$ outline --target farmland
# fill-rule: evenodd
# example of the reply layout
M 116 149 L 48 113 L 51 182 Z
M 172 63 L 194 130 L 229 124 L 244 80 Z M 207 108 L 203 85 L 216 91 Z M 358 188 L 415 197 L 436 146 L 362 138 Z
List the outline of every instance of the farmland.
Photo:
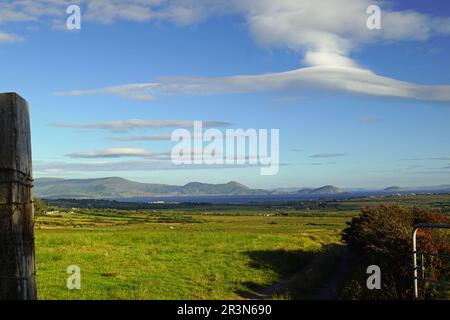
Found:
M 329 282 L 340 263 L 341 242 L 340 235 L 346 224 L 363 206 L 384 203 L 387 199 L 372 199 L 325 203 L 320 209 L 307 210 L 300 206 L 289 205 L 282 210 L 280 204 L 254 208 L 243 206 L 197 208 L 153 209 L 138 210 L 55 208 L 46 215 L 36 215 L 36 250 L 38 277 L 38 293 L 40 299 L 243 299 L 255 297 L 289 299 L 316 298 L 323 287 Z M 450 196 L 429 197 L 423 196 L 409 202 L 399 198 L 408 205 L 412 202 L 425 206 L 447 208 L 450 201 Z M 76 265 L 81 268 L 81 290 L 68 290 L 66 286 L 67 266 Z M 305 271 L 304 279 L 297 279 L 295 286 L 267 291 L 268 287 L 312 265 L 316 266 L 311 270 Z

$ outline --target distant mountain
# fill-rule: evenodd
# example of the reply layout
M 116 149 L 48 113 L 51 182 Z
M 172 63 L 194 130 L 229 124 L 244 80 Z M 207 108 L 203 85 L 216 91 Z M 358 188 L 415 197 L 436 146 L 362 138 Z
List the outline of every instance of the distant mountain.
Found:
M 310 194 L 314 189 L 310 188 L 305 188 L 301 189 L 296 192 L 297 194 L 306 195 Z
M 316 189 L 306 188 L 297 191 L 297 194 L 308 195 L 320 195 L 337 194 L 345 192 L 344 190 L 336 187 L 334 186 L 328 185 Z
M 382 191 L 389 192 L 401 192 L 406 191 L 406 189 L 398 186 L 393 186 L 386 188 Z
M 270 190 L 252 189 L 244 185 L 234 181 L 223 184 L 209 184 L 197 182 L 192 182 L 182 186 L 159 184 L 140 183 L 117 177 L 109 177 L 111 178 L 91 179 L 76 179 L 70 180 L 54 178 L 46 178 L 36 179 L 34 183 L 34 193 L 37 197 L 46 198 L 84 199 L 139 198 L 169 196 L 177 196 L 240 195 L 291 195 L 304 197 L 313 196 L 323 196 L 339 194 L 346 194 L 350 195 L 363 192 L 363 189 L 352 190 L 348 189 L 341 189 L 331 185 L 324 186 L 319 188 L 304 188 L 302 189 L 282 188 Z M 402 192 L 420 193 L 422 192 L 445 193 L 450 192 L 450 185 L 442 185 L 431 187 L 406 188 L 395 186 L 390 187 L 383 190 L 367 191 L 367 194 L 383 194 L 390 193 L 394 194 Z
M 311 190 L 310 194 L 318 195 L 323 194 L 335 194 L 342 193 L 345 191 L 341 189 L 334 186 L 328 185 L 329 186 L 325 186 L 315 189 Z
M 252 189 L 236 182 L 231 182 L 224 184 L 207 184 L 196 182 L 189 183 L 183 186 L 168 185 L 162 184 L 149 184 L 136 182 L 121 178 L 115 177 L 110 178 L 92 179 L 77 179 L 71 180 L 47 178 L 40 179 L 36 179 L 34 185 L 34 193 L 37 197 L 44 198 L 91 198 L 95 199 L 104 198 L 120 198 L 141 197 L 164 196 L 203 195 L 244 195 L 267 194 L 268 192 L 264 190 Z
M 181 194 L 192 195 L 206 195 L 210 194 L 225 195 L 254 194 L 262 194 L 268 192 L 264 190 L 254 190 L 244 185 L 233 181 L 225 184 L 208 184 L 196 182 L 189 183 L 182 187 L 179 191 Z

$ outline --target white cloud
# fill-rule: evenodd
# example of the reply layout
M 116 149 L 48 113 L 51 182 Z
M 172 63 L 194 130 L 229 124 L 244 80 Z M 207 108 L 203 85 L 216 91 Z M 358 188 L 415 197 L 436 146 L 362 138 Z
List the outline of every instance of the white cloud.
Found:
M 243 17 L 256 41 L 262 45 L 286 47 L 303 55 L 305 64 L 312 66 L 319 65 L 335 65 L 353 67 L 357 64 L 348 56 L 354 48 L 361 44 L 383 40 L 425 40 L 436 34 L 450 34 L 450 18 L 438 18 L 411 10 L 403 11 L 391 10 L 386 3 L 369 0 L 250 0 L 133 0 L 126 1 L 118 0 L 80 0 L 74 2 L 82 5 L 84 18 L 89 21 L 111 24 L 120 20 L 143 22 L 152 20 L 169 21 L 180 25 L 193 24 L 209 17 L 228 14 L 239 15 Z M 3 18 L 0 14 L 0 21 L 29 21 L 47 17 L 65 19 L 65 8 L 74 1 L 30 0 L 14 0 L 0 6 Z M 383 30 L 372 31 L 366 27 L 367 15 L 366 8 L 373 3 L 383 5 L 382 16 Z
M 409 161 L 424 161 L 428 160 L 445 161 L 450 161 L 450 156 L 441 156 L 439 157 L 418 158 L 412 158 L 404 159 L 402 160 Z
M 269 0 L 227 1 L 179 1 L 173 0 L 164 2 L 163 6 L 156 11 L 155 16 L 181 23 L 197 21 L 210 15 L 236 13 L 243 15 L 255 39 L 262 45 L 286 47 L 303 55 L 303 62 L 307 67 L 287 72 L 248 76 L 235 76 L 219 78 L 165 78 L 155 82 L 115 86 L 92 90 L 80 90 L 56 93 L 60 95 L 75 96 L 94 94 L 102 94 L 115 95 L 127 98 L 150 101 L 161 95 L 198 95 L 255 92 L 260 91 L 295 90 L 311 86 L 338 90 L 358 94 L 435 101 L 450 101 L 450 85 L 419 85 L 382 76 L 361 67 L 351 57 L 352 50 L 361 45 L 375 41 L 392 40 L 423 41 L 437 34 L 450 34 L 450 18 L 436 18 L 413 11 L 394 11 L 384 8 L 382 12 L 383 30 L 369 30 L 366 26 L 367 15 L 366 8 L 374 1 L 364 0 L 287 0 L 273 1 Z
M 318 66 L 314 67 L 308 67 L 286 72 L 264 74 L 260 75 L 235 76 L 218 78 L 184 77 L 164 78 L 159 82 L 127 86 L 135 93 L 139 92 L 140 97 L 153 97 L 157 95 L 205 95 L 275 91 L 284 90 L 292 90 L 297 91 L 313 87 L 338 90 L 356 94 L 386 97 L 403 98 L 432 101 L 450 102 L 450 85 L 419 85 L 378 75 L 369 70 L 360 68 L 337 66 Z M 95 90 L 60 93 L 62 95 L 101 94 L 107 91 L 114 94 L 116 86 L 107 88 Z
M 192 128 L 194 125 L 194 121 L 184 120 L 155 120 L 133 119 L 129 119 L 131 120 L 97 122 L 88 124 L 70 123 L 55 123 L 49 124 L 49 126 L 61 128 L 90 129 L 96 129 L 105 130 L 113 132 L 125 132 L 137 129 L 162 128 Z M 229 123 L 221 121 L 203 121 L 203 127 L 224 127 L 230 125 Z
M 347 154 L 341 153 L 318 153 L 320 154 L 315 154 L 310 156 L 310 158 L 333 158 L 347 156 Z
M 21 37 L 14 34 L 7 33 L 0 31 L 0 43 L 13 42 L 20 42 L 24 41 L 24 38 Z
M 144 160 L 135 160 L 131 161 L 121 161 L 113 162 L 109 161 L 89 162 L 79 162 L 75 163 L 69 162 L 39 162 L 35 163 L 34 168 L 35 173 L 38 173 L 48 175 L 53 175 L 49 170 L 57 170 L 64 173 L 71 172 L 110 172 L 133 171 L 148 171 L 162 169 L 164 168 L 176 170 L 178 168 L 165 161 L 159 162 Z
M 153 96 L 148 94 L 143 94 L 143 92 L 150 91 L 155 84 L 150 83 L 148 84 L 131 84 L 104 88 L 96 90 L 78 90 L 67 92 L 56 92 L 55 95 L 60 96 L 72 96 L 93 95 L 97 94 L 114 95 L 129 99 L 145 101 L 151 101 L 157 98 Z
M 159 153 L 153 153 L 141 148 L 112 148 L 108 149 L 105 149 L 88 152 L 77 152 L 66 155 L 72 158 L 109 158 L 132 157 L 150 157 L 157 156 Z
M 95 1 L 84 1 L 87 7 L 86 11 L 86 19 L 104 23 L 113 23 L 117 20 L 127 20 L 140 22 L 149 20 L 152 16 L 151 5 L 157 5 L 161 2 L 157 0 L 143 1 L 134 1 L 112 0 L 97 0 Z
M 269 0 L 241 1 L 236 0 L 247 20 L 251 31 L 257 41 L 264 45 L 273 46 L 287 47 L 304 55 L 304 62 L 308 65 L 326 65 L 355 66 L 355 62 L 350 59 L 349 55 L 353 49 L 362 44 L 383 40 L 424 40 L 436 34 L 449 34 L 450 19 L 436 18 L 414 11 L 394 11 L 387 7 L 386 3 L 367 0 L 291 0 L 273 1 Z M 366 11 L 369 4 L 377 4 L 382 6 L 382 30 L 370 30 L 365 26 L 368 16 Z
M 342 62 L 349 62 L 347 55 L 357 44 L 380 40 L 424 40 L 435 34 L 443 33 L 450 34 L 450 19 L 446 17 L 435 17 L 411 10 L 396 11 L 389 8 L 389 3 L 369 0 L 248 0 L 127 0 L 13 0 L 0 4 L 0 22 L 31 21 L 48 18 L 46 17 L 65 19 L 66 15 L 65 10 L 69 4 L 81 4 L 83 14 L 87 20 L 102 23 L 112 23 L 122 20 L 141 22 L 153 20 L 166 20 L 180 25 L 193 24 L 213 16 L 232 14 L 242 16 L 257 41 L 264 45 L 277 45 L 301 52 L 326 54 L 327 61 L 332 57 Z M 376 32 L 366 29 L 367 7 L 372 4 L 382 5 L 382 15 L 383 29 Z
M 115 161 L 109 161 L 95 160 L 95 162 L 36 162 L 34 165 L 34 173 L 43 176 L 56 176 L 66 175 L 72 172 L 82 173 L 89 172 L 113 172 L 148 171 L 159 171 L 168 170 L 172 171 L 179 170 L 216 170 L 225 169 L 248 168 L 259 168 L 259 165 L 251 165 L 249 164 L 239 165 L 175 165 L 170 161 L 164 160 L 145 160 Z M 290 164 L 281 163 L 280 166 L 287 166 Z
M 108 137 L 109 140 L 127 142 L 148 141 L 171 141 L 171 136 L 169 135 L 147 135 L 143 136 L 130 136 L 112 137 Z
M 411 10 L 400 11 L 392 9 L 388 2 L 364 0 L 199 0 L 80 0 L 75 2 L 82 5 L 86 19 L 93 22 L 112 23 L 121 20 L 141 22 L 153 20 L 168 21 L 178 24 L 193 24 L 213 16 L 232 14 L 242 16 L 254 38 L 262 46 L 288 48 L 298 53 L 306 68 L 275 74 L 208 79 L 197 78 L 171 79 L 147 83 L 116 86 L 93 90 L 81 90 L 58 93 L 60 95 L 76 96 L 94 94 L 117 95 L 125 98 L 150 101 L 162 94 L 208 94 L 250 92 L 266 90 L 284 90 L 289 87 L 297 89 L 306 85 L 311 85 L 360 94 L 434 101 L 450 101 L 450 86 L 425 86 L 397 80 L 379 75 L 372 71 L 361 68 L 351 55 L 354 50 L 368 43 L 391 41 L 425 41 L 436 35 L 450 35 L 450 17 L 436 17 Z M 65 15 L 64 8 L 72 1 L 42 0 L 13 0 L 0 5 L 1 21 L 30 21 L 47 17 L 54 19 Z M 366 27 L 367 15 L 366 8 L 373 3 L 382 6 L 382 30 L 370 30 Z
M 71 4 L 80 3 L 80 1 L 64 0 L 11 0 L 0 3 L 0 23 L 18 22 L 37 21 L 42 18 L 54 16 L 65 16 L 65 9 Z

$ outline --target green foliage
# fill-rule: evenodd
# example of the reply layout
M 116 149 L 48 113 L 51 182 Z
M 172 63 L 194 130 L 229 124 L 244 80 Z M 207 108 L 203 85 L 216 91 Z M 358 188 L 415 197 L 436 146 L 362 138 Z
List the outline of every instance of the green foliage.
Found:
M 45 213 L 47 206 L 43 200 L 38 198 L 34 198 L 33 200 L 34 206 L 35 214 L 38 214 L 37 215 Z
M 441 224 L 450 224 L 450 219 L 439 212 L 421 208 L 405 208 L 393 205 L 384 205 L 376 207 L 365 208 L 358 217 L 353 218 L 347 229 L 343 233 L 343 239 L 353 254 L 354 259 L 353 275 L 357 275 L 346 292 L 347 298 L 396 299 L 407 299 L 412 297 L 412 234 L 413 226 L 418 223 Z M 436 230 L 431 231 L 422 230 L 417 234 L 418 250 L 431 254 L 449 254 L 450 250 L 448 233 Z M 449 280 L 448 270 L 450 266 L 448 261 L 435 257 L 429 259 L 427 269 L 428 277 L 434 279 Z M 372 264 L 380 266 L 382 272 L 383 286 L 382 290 L 376 290 L 370 291 L 365 288 L 365 269 Z M 427 297 L 437 297 L 442 293 L 437 290 L 429 290 L 427 286 L 422 286 L 421 292 L 426 292 Z

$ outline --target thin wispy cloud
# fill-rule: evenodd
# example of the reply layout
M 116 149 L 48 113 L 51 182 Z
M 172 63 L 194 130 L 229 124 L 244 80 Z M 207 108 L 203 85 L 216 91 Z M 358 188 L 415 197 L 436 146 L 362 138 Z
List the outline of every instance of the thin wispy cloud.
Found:
M 148 160 L 159 160 L 172 161 L 171 152 L 153 152 L 146 150 L 142 148 L 133 148 L 128 147 L 124 148 L 111 148 L 92 151 L 74 152 L 66 155 L 67 157 L 74 158 L 94 159 L 109 158 L 122 158 L 137 157 L 144 158 Z M 260 157 L 257 155 L 241 156 L 239 155 L 235 157 L 235 161 L 243 160 L 248 161 L 261 159 L 265 161 L 271 160 L 266 157 Z M 203 156 L 204 149 L 194 148 L 192 150 L 192 157 L 199 156 Z M 225 155 L 221 154 L 217 154 L 218 157 L 222 157 Z
M 174 165 L 171 161 L 161 160 L 151 160 L 145 159 L 143 160 L 117 161 L 75 162 L 36 162 L 33 170 L 41 175 L 55 175 L 62 176 L 69 172 L 120 172 L 143 171 L 185 170 L 215 170 L 226 169 L 249 168 L 259 168 L 259 166 L 250 164 L 236 165 Z M 280 167 L 288 166 L 291 164 L 284 163 L 280 163 Z
M 330 158 L 343 157 L 348 155 L 344 153 L 343 153 L 320 153 L 312 155 L 311 154 L 310 158 Z
M 24 41 L 24 38 L 16 35 L 14 34 L 4 32 L 0 31 L 0 43 L 5 43 L 20 42 Z
M 153 141 L 172 141 L 172 136 L 170 135 L 162 135 L 154 134 L 156 135 L 152 135 L 130 136 L 123 136 L 111 137 L 107 137 L 108 140 L 126 142 L 132 142 Z M 233 140 L 242 137 L 246 137 L 246 135 L 244 134 L 237 134 L 236 136 L 230 137 L 224 137 L 223 141 L 224 140 L 228 140 L 226 139 Z M 190 137 L 194 140 L 198 140 L 202 141 L 203 137 L 201 136 L 197 137 L 195 136 Z
M 129 142 L 150 141 L 171 141 L 171 136 L 169 135 L 146 135 L 142 136 L 130 136 L 110 137 L 106 138 L 109 140 L 125 142 Z
M 105 130 L 113 132 L 126 132 L 137 129 L 172 128 L 193 128 L 194 124 L 194 121 L 182 120 L 156 120 L 134 119 L 129 119 L 131 120 L 98 122 L 85 124 L 75 123 L 52 123 L 48 126 L 59 128 L 88 129 L 101 130 Z M 230 123 L 221 121 L 203 121 L 203 127 L 208 128 L 212 127 L 214 128 L 230 126 Z
M 438 169 L 437 170 L 419 171 L 411 172 L 411 174 L 429 175 L 445 175 L 450 174 L 450 170 L 446 170 Z
M 158 153 L 150 152 L 144 149 L 140 148 L 108 148 L 110 149 L 105 149 L 87 152 L 76 152 L 65 155 L 71 158 L 111 158 L 132 157 L 151 157 L 158 156 Z
M 220 78 L 203 78 L 199 77 L 167 78 L 163 79 L 159 82 L 127 86 L 134 92 L 138 91 L 141 97 L 147 96 L 149 100 L 157 95 L 206 95 L 229 94 L 263 92 L 285 90 L 304 90 L 317 87 L 327 89 L 345 91 L 353 94 L 397 98 L 401 98 L 440 102 L 450 102 L 450 86 L 418 85 L 378 75 L 369 70 L 358 68 L 335 66 L 319 66 L 302 68 L 292 71 L 259 75 L 235 76 Z M 57 94 L 68 96 L 79 96 L 87 94 L 101 94 L 106 92 L 123 97 L 123 93 L 115 94 L 116 91 L 121 91 L 124 87 L 111 87 L 95 90 L 79 90 L 66 92 Z
M 409 161 L 427 161 L 431 160 L 442 161 L 450 161 L 450 156 L 441 156 L 439 157 L 416 158 L 410 158 L 404 159 L 402 160 Z
M 140 84 L 131 84 L 116 86 L 108 87 L 99 89 L 87 90 L 76 90 L 68 92 L 55 92 L 54 94 L 57 96 L 73 96 L 96 95 L 112 95 L 134 100 L 149 101 L 154 101 L 157 97 L 152 95 L 148 93 L 152 90 L 152 87 L 156 87 L 158 84 L 146 83 Z

